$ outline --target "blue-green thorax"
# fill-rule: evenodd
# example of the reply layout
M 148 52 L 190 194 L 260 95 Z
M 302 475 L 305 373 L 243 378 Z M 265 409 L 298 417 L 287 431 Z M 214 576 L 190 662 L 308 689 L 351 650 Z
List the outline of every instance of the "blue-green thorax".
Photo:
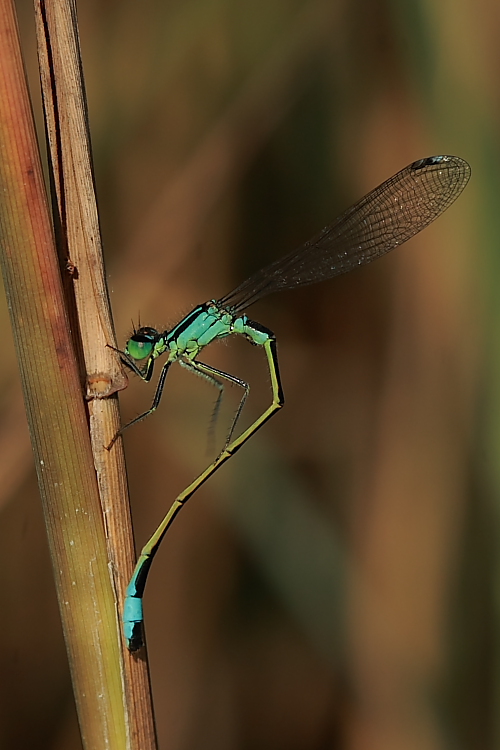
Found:
M 212 301 L 197 307 L 190 313 L 165 336 L 165 348 L 169 348 L 172 360 L 180 356 L 185 356 L 189 358 L 194 358 L 202 348 L 216 339 L 224 338 L 231 334 L 234 318 L 228 311 L 218 308 Z
M 155 358 L 169 351 L 169 359 L 173 361 L 181 357 L 194 359 L 204 347 L 216 340 L 235 334 L 243 335 L 254 344 L 261 345 L 269 338 L 270 331 L 249 320 L 246 315 L 235 316 L 229 311 L 219 306 L 216 301 L 212 300 L 195 308 L 179 323 L 170 331 L 166 331 L 159 336 L 154 345 L 151 357 Z

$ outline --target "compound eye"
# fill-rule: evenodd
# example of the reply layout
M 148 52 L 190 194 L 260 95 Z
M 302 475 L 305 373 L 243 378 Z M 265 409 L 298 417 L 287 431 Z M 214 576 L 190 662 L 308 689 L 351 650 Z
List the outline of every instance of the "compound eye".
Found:
M 149 357 L 153 349 L 153 342 L 145 336 L 139 334 L 133 336 L 128 340 L 125 352 L 135 360 L 140 360 Z

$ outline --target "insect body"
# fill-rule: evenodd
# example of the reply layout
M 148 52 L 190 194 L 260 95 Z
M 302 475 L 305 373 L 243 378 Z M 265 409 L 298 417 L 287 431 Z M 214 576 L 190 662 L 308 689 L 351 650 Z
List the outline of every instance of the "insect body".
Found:
M 453 203 L 465 187 L 470 177 L 470 167 L 462 158 L 451 156 L 433 156 L 413 163 L 373 190 L 308 242 L 257 272 L 224 297 L 199 305 L 170 331 L 158 332 L 155 328 L 142 327 L 130 338 L 124 351 L 120 353 L 123 362 L 144 380 L 150 382 L 156 358 L 166 355 L 151 408 L 120 430 L 108 447 L 112 445 L 125 428 L 145 418 L 157 408 L 160 402 L 169 368 L 175 362 L 203 376 L 219 388 L 219 404 L 224 381 L 238 385 L 244 390 L 222 453 L 176 499 L 160 525 L 142 551 L 127 590 L 124 611 L 124 633 L 130 650 L 135 651 L 142 646 L 142 599 L 150 565 L 162 539 L 180 508 L 205 481 L 249 439 L 285 403 L 280 381 L 275 337 L 272 332 L 246 316 L 243 311 L 267 294 L 332 278 L 372 261 L 405 242 L 431 223 Z M 204 347 L 216 340 L 233 335 L 241 335 L 255 345 L 262 346 L 266 355 L 271 379 L 272 403 L 243 433 L 233 440 L 235 426 L 249 392 L 248 383 L 197 360 Z M 145 364 L 141 367 L 136 363 L 144 360 Z

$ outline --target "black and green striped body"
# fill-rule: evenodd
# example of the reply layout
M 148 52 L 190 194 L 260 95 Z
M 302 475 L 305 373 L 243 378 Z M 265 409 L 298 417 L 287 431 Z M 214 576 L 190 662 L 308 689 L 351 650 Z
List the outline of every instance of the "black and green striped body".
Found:
M 183 356 L 194 361 L 203 348 L 216 340 L 225 338 L 234 334 L 243 335 L 254 344 L 262 345 L 273 335 L 269 330 L 250 320 L 246 315 L 234 316 L 227 310 L 217 304 L 214 299 L 195 308 L 179 323 L 172 330 L 161 333 L 154 332 L 155 341 L 151 355 L 156 358 L 168 352 L 168 358 L 172 362 Z M 154 328 L 147 330 L 153 332 Z

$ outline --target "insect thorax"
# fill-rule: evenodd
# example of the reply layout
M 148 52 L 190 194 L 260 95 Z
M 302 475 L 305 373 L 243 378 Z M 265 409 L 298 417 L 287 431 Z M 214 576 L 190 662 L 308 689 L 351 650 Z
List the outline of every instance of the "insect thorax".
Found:
M 195 308 L 172 330 L 165 337 L 166 345 L 174 356 L 186 355 L 193 358 L 200 350 L 213 341 L 231 335 L 233 331 L 234 316 L 226 310 L 222 309 L 212 300 Z

